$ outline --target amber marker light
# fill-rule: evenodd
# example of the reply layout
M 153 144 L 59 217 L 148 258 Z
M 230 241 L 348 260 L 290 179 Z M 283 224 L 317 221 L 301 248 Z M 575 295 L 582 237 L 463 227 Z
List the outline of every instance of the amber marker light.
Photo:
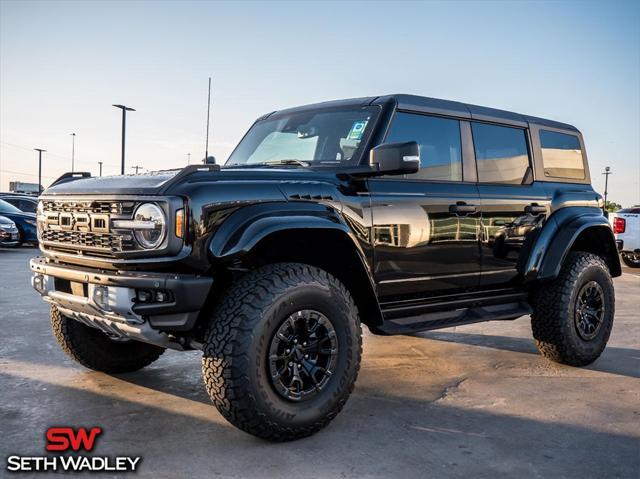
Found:
M 184 236 L 184 225 L 185 213 L 184 209 L 180 209 L 176 211 L 175 220 L 175 235 L 179 238 L 183 238 Z

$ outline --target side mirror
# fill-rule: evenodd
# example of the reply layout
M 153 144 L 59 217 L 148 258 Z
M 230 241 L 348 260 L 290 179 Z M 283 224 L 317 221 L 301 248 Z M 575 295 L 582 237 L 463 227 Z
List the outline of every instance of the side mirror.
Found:
M 420 149 L 417 142 L 407 142 L 403 143 L 397 143 L 383 144 L 373 148 L 370 152 L 369 165 L 377 169 L 378 174 L 396 175 L 405 174 L 409 174 L 418 172 L 420 167 Z

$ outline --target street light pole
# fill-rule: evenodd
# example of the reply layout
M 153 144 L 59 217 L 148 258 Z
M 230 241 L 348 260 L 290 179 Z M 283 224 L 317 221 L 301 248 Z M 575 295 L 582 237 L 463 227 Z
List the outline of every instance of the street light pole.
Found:
M 133 166 L 130 168 L 135 169 L 135 173 L 137 176 L 139 169 L 143 168 L 142 166 Z
M 102 176 L 102 166 L 103 162 L 101 161 L 97 162 L 99 163 L 99 176 Z
M 606 168 L 605 166 L 605 172 L 601 174 L 605 175 L 605 181 L 604 202 L 604 211 L 607 211 L 607 205 L 608 185 L 608 178 L 611 173 L 612 175 L 611 169 L 608 165 Z
M 136 111 L 135 109 L 128 107 L 124 105 L 115 104 L 111 106 L 113 106 L 122 110 L 122 129 L 121 152 L 121 174 L 124 175 L 125 173 L 125 147 L 126 125 L 126 111 Z
M 47 151 L 46 150 L 38 148 L 34 148 L 35 151 L 38 151 L 39 164 L 38 171 L 38 181 L 39 195 L 42 191 L 41 180 L 41 171 L 42 153 Z
M 75 149 L 75 138 L 76 134 L 75 133 L 71 133 L 72 139 L 72 165 L 71 172 L 73 172 L 75 171 L 74 167 Z
M 191 153 L 189 153 L 187 154 L 188 158 L 188 165 L 190 165 L 190 161 Z

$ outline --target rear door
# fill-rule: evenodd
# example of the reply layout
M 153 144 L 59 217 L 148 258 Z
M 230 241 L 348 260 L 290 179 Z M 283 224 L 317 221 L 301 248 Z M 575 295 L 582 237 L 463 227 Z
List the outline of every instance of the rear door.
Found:
M 373 235 L 375 262 L 375 278 L 381 298 L 432 295 L 477 286 L 479 282 L 480 264 L 479 234 L 480 230 L 479 196 L 474 176 L 467 181 L 467 175 L 474 173 L 463 168 L 465 153 L 464 142 L 461 137 L 464 130 L 468 133 L 469 123 L 455 119 L 408 112 L 397 112 L 386 138 L 385 143 L 415 141 L 420 144 L 421 158 L 421 170 L 416 174 L 369 179 L 368 185 L 372 203 Z
M 528 129 L 473 121 L 471 125 L 478 176 L 481 216 L 481 229 L 480 238 L 482 253 L 482 272 L 480 285 L 487 287 L 507 287 L 519 280 L 517 268 L 519 260 L 527 251 L 526 245 L 531 241 L 549 216 L 551 200 L 542 182 L 533 182 L 532 158 Z

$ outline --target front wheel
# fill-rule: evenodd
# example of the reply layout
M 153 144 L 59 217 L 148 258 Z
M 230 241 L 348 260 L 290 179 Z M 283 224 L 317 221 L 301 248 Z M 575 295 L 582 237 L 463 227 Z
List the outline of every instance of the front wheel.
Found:
M 571 252 L 567 257 L 557 278 L 548 284 L 544 284 L 533 296 L 532 330 L 539 351 L 547 358 L 560 363 L 575 366 L 584 366 L 590 364 L 600 356 L 608 341 L 613 325 L 615 307 L 614 286 L 608 269 L 602 258 L 590 253 L 582 252 Z
M 227 420 L 242 430 L 264 439 L 275 441 L 293 440 L 313 434 L 328 424 L 344 406 L 353 388 L 359 369 L 361 354 L 361 328 L 356 306 L 349 292 L 339 280 L 319 268 L 295 263 L 283 263 L 265 266 L 248 273 L 234 284 L 213 313 L 205 337 L 203 361 L 203 376 L 206 388 L 215 406 Z
M 621 257 L 624 263 L 628 266 L 634 268 L 640 268 L 640 254 L 622 254 Z
M 161 347 L 133 340 L 114 340 L 99 330 L 88 326 L 80 322 L 62 315 L 56 307 L 52 305 L 50 315 L 53 332 L 57 341 L 65 353 L 76 362 L 90 369 L 107 373 L 123 373 L 136 371 L 150 364 L 159 358 L 165 349 Z

